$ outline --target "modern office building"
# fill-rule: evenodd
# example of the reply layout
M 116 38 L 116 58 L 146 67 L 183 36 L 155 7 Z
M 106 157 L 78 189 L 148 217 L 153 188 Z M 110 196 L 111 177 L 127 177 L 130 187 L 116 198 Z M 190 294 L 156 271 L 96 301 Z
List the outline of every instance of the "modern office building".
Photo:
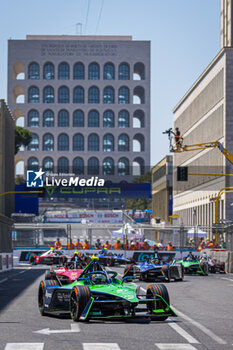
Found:
M 152 213 L 153 218 L 157 219 L 157 221 L 162 221 L 169 222 L 169 218 L 172 214 L 172 192 L 173 186 L 172 188 L 173 174 L 173 156 L 166 156 L 152 168 L 152 207 L 153 215 Z
M 150 41 L 134 41 L 131 36 L 49 36 L 28 35 L 25 40 L 8 40 L 8 102 L 18 125 L 25 125 L 32 133 L 32 141 L 26 149 L 20 151 L 16 158 L 16 174 L 25 175 L 25 169 L 35 169 L 42 166 L 44 170 L 60 173 L 73 173 L 85 176 L 96 175 L 106 175 L 107 180 L 126 180 L 145 172 L 145 168 L 150 166 Z
M 193 85 L 176 106 L 173 111 L 174 115 L 174 128 L 179 127 L 184 140 L 184 145 L 190 145 L 214 141 L 219 141 L 227 150 L 233 154 L 233 77 L 233 58 L 232 35 L 233 31 L 232 18 L 232 5 L 230 0 L 221 0 L 221 50 Z M 191 225 L 197 224 L 206 226 L 211 225 L 215 222 L 215 205 L 218 193 L 221 189 L 228 188 L 222 191 L 218 213 L 219 220 L 232 220 L 233 196 L 231 192 L 233 184 L 232 176 L 220 176 L 194 175 L 188 176 L 188 182 L 177 182 L 177 174 L 174 170 L 173 183 L 173 213 L 179 215 L 183 220 L 184 224 Z M 177 166 L 188 166 L 188 172 L 200 174 L 233 174 L 233 166 L 217 147 L 174 154 L 174 168 L 176 171 Z

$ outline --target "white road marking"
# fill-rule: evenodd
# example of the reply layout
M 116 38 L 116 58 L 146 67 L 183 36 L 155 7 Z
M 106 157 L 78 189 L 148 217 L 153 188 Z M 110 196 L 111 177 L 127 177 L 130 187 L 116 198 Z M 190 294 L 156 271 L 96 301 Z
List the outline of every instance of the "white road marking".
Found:
M 203 325 L 196 321 L 192 319 L 178 310 L 173 306 L 172 305 L 172 309 L 176 312 L 176 314 L 184 319 L 190 323 L 195 326 L 199 329 L 204 333 L 209 336 L 212 340 L 216 341 L 219 344 L 227 344 L 227 342 L 225 341 L 210 330 Z
M 8 278 L 4 278 L 6 279 L 0 280 L 0 283 L 3 283 L 8 280 Z
M 233 279 L 228 278 L 224 277 L 221 277 L 221 279 L 226 280 L 233 282 Z
M 26 272 L 26 270 L 22 270 L 24 271 L 20 271 L 19 274 L 22 274 Z
M 47 335 L 59 333 L 73 333 L 80 332 L 80 330 L 79 325 L 74 323 L 75 324 L 71 324 L 71 329 L 65 329 L 55 330 L 51 330 L 48 328 L 43 329 L 36 331 L 32 332 L 34 333 Z
M 116 343 L 83 343 L 83 349 L 86 350 L 120 350 L 120 348 L 118 344 Z
M 197 340 L 188 333 L 177 324 L 172 321 L 173 322 L 168 323 L 168 325 L 184 338 L 190 343 L 197 344 L 199 344 L 199 341 Z
M 5 350 L 37 350 L 43 350 L 44 346 L 44 343 L 7 343 Z
M 171 344 L 159 343 L 154 344 L 161 350 L 195 350 L 197 349 L 193 346 L 189 344 Z

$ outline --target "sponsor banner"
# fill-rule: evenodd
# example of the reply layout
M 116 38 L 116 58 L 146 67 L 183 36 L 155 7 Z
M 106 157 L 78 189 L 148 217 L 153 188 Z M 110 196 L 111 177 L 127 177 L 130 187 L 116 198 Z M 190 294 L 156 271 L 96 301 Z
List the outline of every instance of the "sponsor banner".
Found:
M 21 251 L 21 252 L 20 256 L 19 261 L 23 262 L 24 261 L 29 262 L 30 258 L 32 255 L 36 255 L 39 256 L 45 252 L 45 250 L 41 251 Z
M 48 222 L 52 223 L 59 222 L 80 223 L 101 223 L 118 224 L 122 224 L 123 222 L 123 217 L 122 212 L 111 212 L 113 211 L 105 212 L 107 211 L 100 212 L 90 211 L 83 213 L 84 212 L 71 211 L 67 212 L 59 211 L 51 211 L 53 212 L 48 212 L 47 211 L 45 220 Z
M 134 251 L 133 258 L 134 260 L 140 262 L 144 262 L 148 260 L 149 259 L 154 257 L 154 251 L 136 251 L 135 253 Z M 177 252 L 168 252 L 164 251 L 166 252 L 157 252 L 159 257 L 160 258 L 164 260 L 162 261 L 170 260 L 170 259 L 175 257 L 176 253 Z

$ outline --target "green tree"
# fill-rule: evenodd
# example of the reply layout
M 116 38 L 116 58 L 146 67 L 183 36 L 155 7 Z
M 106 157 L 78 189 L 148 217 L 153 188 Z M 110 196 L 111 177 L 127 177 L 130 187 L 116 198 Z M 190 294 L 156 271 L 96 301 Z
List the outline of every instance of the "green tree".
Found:
M 152 199 L 150 198 L 127 198 L 126 201 L 126 209 L 151 209 L 152 207 Z M 151 172 L 149 172 L 133 180 L 134 183 L 151 183 Z
M 32 134 L 29 130 L 19 126 L 16 126 L 15 129 L 15 155 L 18 152 L 20 147 L 23 146 L 28 146 L 32 139 Z

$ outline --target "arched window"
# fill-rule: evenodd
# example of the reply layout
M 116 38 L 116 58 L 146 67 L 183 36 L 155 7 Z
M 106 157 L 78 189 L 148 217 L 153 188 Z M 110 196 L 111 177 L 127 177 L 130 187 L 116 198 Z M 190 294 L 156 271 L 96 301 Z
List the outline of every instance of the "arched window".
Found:
M 121 134 L 118 139 L 118 151 L 129 151 L 129 136 L 126 134 Z
M 114 90 L 112 87 L 108 86 L 109 87 L 105 87 L 104 90 L 103 103 L 106 104 L 110 104 L 114 103 L 115 100 L 114 95 L 115 95 Z
M 45 112 L 44 110 L 43 117 L 43 127 L 53 127 L 54 125 L 54 112 L 51 110 L 46 110 Z
M 84 127 L 84 112 L 81 110 L 76 110 L 75 112 L 74 110 L 73 117 L 73 127 Z
M 84 139 L 83 135 L 79 134 L 75 134 L 73 137 L 73 151 L 84 151 Z
M 58 173 L 60 174 L 65 173 L 69 173 L 69 162 L 67 158 L 66 157 L 62 157 L 58 159 Z
M 100 78 L 100 71 L 99 64 L 95 63 L 91 63 L 89 66 L 88 71 L 88 79 L 91 80 L 99 80 Z
M 83 87 L 78 86 L 74 88 L 73 93 L 73 103 L 84 103 L 84 91 Z
M 69 80 L 69 65 L 65 62 L 63 62 L 59 64 L 58 69 L 58 79 L 61 80 Z
M 48 173 L 53 173 L 54 171 L 54 163 L 52 158 L 50 157 L 46 157 L 45 159 L 44 157 L 43 164 L 43 170 L 47 172 Z
M 89 134 L 88 141 L 88 151 L 99 151 L 99 136 L 96 134 L 91 134 L 90 136 Z
M 103 151 L 106 152 L 110 152 L 114 151 L 114 139 L 113 135 L 109 134 L 105 134 L 107 135 L 104 135 L 103 142 Z
M 93 86 L 94 87 L 90 87 L 88 91 L 88 103 L 99 103 L 99 89 L 97 87 Z
M 118 99 L 118 103 L 121 104 L 129 104 L 129 89 L 126 87 L 121 87 L 119 90 Z
M 95 110 L 91 110 L 88 115 L 88 127 L 99 127 L 99 112 Z
M 119 112 L 118 117 L 118 127 L 121 128 L 128 128 L 129 126 L 129 112 L 125 110 L 123 110 Z
M 73 79 L 76 80 L 84 80 L 85 78 L 85 73 L 84 64 L 80 62 L 79 62 L 75 64 L 73 70 Z
M 54 71 L 55 72 L 53 63 L 49 62 L 48 62 L 44 64 L 43 69 L 43 79 L 48 80 L 53 80 L 55 76 L 55 75 Z
M 115 78 L 115 69 L 113 64 L 111 63 L 106 63 L 104 66 L 104 80 L 114 80 Z
M 43 103 L 54 103 L 54 88 L 50 86 L 48 86 L 44 88 L 43 93 Z
M 31 86 L 28 90 L 28 103 L 39 103 L 39 91 L 38 87 L 35 86 Z
M 68 111 L 63 109 L 64 110 L 60 110 L 58 114 L 58 127 L 69 127 L 69 115 Z
M 39 79 L 40 76 L 39 71 L 39 67 L 38 63 L 32 62 L 34 63 L 30 63 L 28 67 L 28 79 Z
M 112 158 L 108 157 L 103 160 L 103 174 L 106 175 L 114 175 L 114 162 Z
M 144 87 L 140 86 L 138 86 L 134 88 L 133 93 L 133 104 L 144 104 L 145 102 L 145 92 Z
M 104 112 L 103 119 L 103 127 L 108 127 L 110 128 L 115 126 L 114 119 L 114 115 L 113 111 L 109 110 L 108 110 Z
M 144 80 L 145 78 L 145 65 L 143 63 L 139 62 L 135 63 L 134 66 L 133 79 L 136 80 Z
M 37 158 L 36 157 L 32 157 L 28 159 L 28 161 L 27 170 L 31 170 L 35 171 L 39 169 L 39 163 Z
M 32 134 L 32 139 L 29 145 L 28 146 L 28 150 L 33 151 L 38 151 L 39 149 L 39 139 L 38 135 L 34 134 Z
M 82 158 L 78 157 L 76 157 L 75 159 L 74 157 L 73 164 L 73 173 L 77 175 L 83 175 L 84 173 L 84 162 Z
M 119 65 L 119 72 L 118 76 L 119 80 L 129 80 L 130 78 L 130 69 L 128 64 L 127 63 L 123 63 Z
M 51 134 L 48 133 L 43 136 L 43 151 L 53 151 L 54 149 L 54 138 L 52 134 Z
M 39 115 L 38 111 L 34 110 L 30 110 L 28 113 L 28 126 L 31 127 L 38 127 L 39 125 Z
M 69 103 L 69 91 L 68 87 L 64 86 L 63 86 L 59 88 L 58 93 L 58 103 Z
M 129 175 L 129 160 L 127 158 L 123 157 L 124 158 L 120 158 L 118 162 L 118 175 L 120 176 L 124 176 Z
M 88 175 L 98 175 L 99 173 L 99 160 L 97 158 L 93 157 L 88 159 Z
M 66 134 L 60 134 L 58 137 L 58 151 L 69 151 L 69 136 Z

